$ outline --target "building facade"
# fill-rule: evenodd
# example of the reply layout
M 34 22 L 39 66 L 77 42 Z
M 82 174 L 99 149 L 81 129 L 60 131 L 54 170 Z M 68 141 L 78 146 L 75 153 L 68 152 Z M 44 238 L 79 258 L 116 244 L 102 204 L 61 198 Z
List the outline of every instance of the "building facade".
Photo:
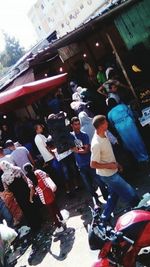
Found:
M 56 30 L 58 35 L 56 36 L 61 37 L 69 32 L 73 30 L 92 17 L 96 12 L 100 13 L 100 10 L 104 9 L 107 4 L 111 1 L 109 0 L 73 0 L 75 1 L 69 0 L 37 0 L 30 10 L 28 16 L 32 23 L 34 27 L 37 34 L 39 40 L 46 38 L 51 33 Z

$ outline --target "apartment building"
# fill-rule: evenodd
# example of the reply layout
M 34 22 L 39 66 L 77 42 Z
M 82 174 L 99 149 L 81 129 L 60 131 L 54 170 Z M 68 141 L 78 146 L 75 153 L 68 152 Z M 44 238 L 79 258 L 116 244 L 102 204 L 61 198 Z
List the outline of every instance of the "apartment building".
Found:
M 86 21 L 96 12 L 104 8 L 111 0 L 54 0 L 37 0 L 30 10 L 28 16 L 32 23 L 34 27 L 37 34 L 39 40 L 44 39 L 54 31 L 57 30 L 57 36 L 60 37 L 64 35 L 73 30 Z

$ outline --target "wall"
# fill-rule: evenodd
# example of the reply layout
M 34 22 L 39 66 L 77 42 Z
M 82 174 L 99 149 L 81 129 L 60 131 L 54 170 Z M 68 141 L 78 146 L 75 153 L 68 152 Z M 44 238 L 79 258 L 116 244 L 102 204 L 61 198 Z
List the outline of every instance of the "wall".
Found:
M 64 35 L 68 32 L 73 30 L 84 22 L 89 19 L 92 14 L 97 11 L 104 7 L 109 1 L 103 0 L 73 0 L 75 1 L 69 0 L 37 0 L 37 1 L 30 10 L 28 15 L 35 29 L 39 39 L 45 38 L 54 31 L 56 30 L 59 38 Z

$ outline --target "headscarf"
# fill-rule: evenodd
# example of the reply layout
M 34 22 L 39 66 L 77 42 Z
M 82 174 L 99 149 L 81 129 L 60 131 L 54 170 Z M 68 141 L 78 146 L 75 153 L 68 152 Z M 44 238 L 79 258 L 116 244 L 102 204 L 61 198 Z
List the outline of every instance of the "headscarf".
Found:
M 108 67 L 106 70 L 106 72 L 105 72 L 107 80 L 109 79 L 109 76 L 110 72 L 114 70 L 112 67 Z
M 91 144 L 91 141 L 93 137 L 95 130 L 95 129 L 92 123 L 92 118 L 89 117 L 85 111 L 81 111 L 78 116 L 80 121 L 81 127 L 81 131 L 85 132 L 89 137 L 89 141 Z
M 86 104 L 86 103 L 79 101 L 73 101 L 73 103 L 72 101 L 70 105 L 71 109 L 72 109 L 76 112 L 78 113 L 82 110 L 83 110 Z
M 80 101 L 81 100 L 80 97 L 80 93 L 76 92 L 72 95 L 72 100 L 75 101 Z
M 21 168 L 16 166 L 12 166 L 14 165 L 6 161 L 1 161 L 0 164 L 0 168 L 3 172 L 2 177 L 1 175 L 2 181 L 3 182 L 7 185 L 9 185 L 13 182 L 15 178 L 20 177 L 21 177 L 23 173 L 22 172 Z

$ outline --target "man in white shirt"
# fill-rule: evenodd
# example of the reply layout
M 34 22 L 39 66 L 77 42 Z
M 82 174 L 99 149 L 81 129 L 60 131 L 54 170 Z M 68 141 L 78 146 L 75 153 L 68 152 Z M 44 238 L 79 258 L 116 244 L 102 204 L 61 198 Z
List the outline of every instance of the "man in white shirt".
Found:
M 127 202 L 132 207 L 136 205 L 140 201 L 135 191 L 120 175 L 117 171 L 121 171 L 122 167 L 117 163 L 113 152 L 111 144 L 105 134 L 108 128 L 108 123 L 105 116 L 101 115 L 96 115 L 93 120 L 93 124 L 96 130 L 96 132 L 92 140 L 91 149 L 91 167 L 96 169 L 97 174 L 101 176 L 102 181 L 107 184 L 109 191 L 109 195 L 106 206 L 103 212 L 102 217 L 104 220 L 108 220 L 116 205 L 119 197 Z
M 44 129 L 44 126 L 40 124 L 35 125 L 36 135 L 34 140 L 37 147 L 44 160 L 45 164 L 46 163 L 54 159 L 54 155 L 48 151 L 46 141 L 47 143 L 47 139 L 43 133 Z
M 61 168 L 59 163 L 55 157 L 54 153 L 49 151 L 47 145 L 48 138 L 43 134 L 44 132 L 44 125 L 40 124 L 36 124 L 35 127 L 36 135 L 34 140 L 37 147 L 40 153 L 44 160 L 45 164 L 45 171 L 49 173 L 52 179 L 54 179 L 56 183 L 57 183 L 60 176 L 62 176 L 61 172 Z

